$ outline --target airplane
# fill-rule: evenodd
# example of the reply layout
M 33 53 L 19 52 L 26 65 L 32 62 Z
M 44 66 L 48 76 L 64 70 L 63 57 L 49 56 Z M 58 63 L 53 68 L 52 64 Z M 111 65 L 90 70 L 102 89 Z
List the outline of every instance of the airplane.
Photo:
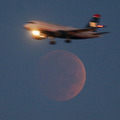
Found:
M 76 28 L 65 26 L 53 24 L 41 21 L 33 21 L 27 22 L 24 26 L 24 28 L 30 31 L 31 33 L 33 38 L 37 40 L 42 40 L 48 38 L 53 39 L 49 43 L 53 45 L 56 44 L 56 40 L 55 42 L 54 38 L 62 38 L 66 39 L 65 41 L 66 43 L 70 43 L 72 39 L 85 39 L 92 38 L 101 37 L 102 34 L 110 33 L 108 32 L 96 32 L 97 30 L 97 28 L 102 28 L 106 26 L 102 25 L 99 25 L 99 23 L 101 15 L 97 14 L 94 14 L 92 18 L 87 24 L 85 27 L 86 28 L 79 29 L 81 28 Z

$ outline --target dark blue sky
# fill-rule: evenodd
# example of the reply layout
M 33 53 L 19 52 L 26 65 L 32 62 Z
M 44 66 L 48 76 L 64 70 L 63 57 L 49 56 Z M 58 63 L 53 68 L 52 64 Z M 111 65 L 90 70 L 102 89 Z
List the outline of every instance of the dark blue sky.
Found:
M 120 118 L 120 69 L 120 22 L 120 1 L 118 0 L 51 0 L 8 0 L 1 0 L 0 5 L 0 120 L 119 120 Z M 86 69 L 86 75 L 87 79 L 84 87 L 80 94 L 74 98 L 68 101 L 62 102 L 58 102 L 50 100 L 40 94 L 39 90 L 36 87 L 35 79 L 35 74 L 37 66 L 39 62 L 40 58 L 49 52 L 57 49 L 70 51 L 80 58 L 84 64 Z M 48 44 L 49 40 L 48 39 L 41 41 L 36 41 L 31 38 L 23 28 L 23 24 L 28 21 L 33 20 L 39 20 L 48 22 L 76 27 L 84 27 L 93 14 L 97 13 L 102 14 L 101 23 L 108 26 L 103 30 L 112 32 L 107 34 L 100 38 L 90 39 L 83 41 L 73 41 L 72 44 L 65 44 L 63 39 L 56 39 L 58 45 L 52 46 Z

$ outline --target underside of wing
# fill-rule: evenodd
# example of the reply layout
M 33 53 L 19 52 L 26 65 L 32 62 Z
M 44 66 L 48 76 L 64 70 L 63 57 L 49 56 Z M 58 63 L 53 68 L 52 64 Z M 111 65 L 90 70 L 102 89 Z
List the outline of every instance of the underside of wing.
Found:
M 66 32 L 78 33 L 89 31 L 94 31 L 95 28 L 83 28 L 85 29 L 82 29 L 70 30 Z

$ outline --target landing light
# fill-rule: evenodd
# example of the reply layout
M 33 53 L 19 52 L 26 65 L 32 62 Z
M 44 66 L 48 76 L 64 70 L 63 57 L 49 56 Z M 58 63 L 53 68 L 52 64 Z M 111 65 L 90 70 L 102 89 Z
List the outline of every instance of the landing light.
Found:
M 40 31 L 35 30 L 31 32 L 33 33 L 32 34 L 36 36 L 39 36 L 40 35 Z

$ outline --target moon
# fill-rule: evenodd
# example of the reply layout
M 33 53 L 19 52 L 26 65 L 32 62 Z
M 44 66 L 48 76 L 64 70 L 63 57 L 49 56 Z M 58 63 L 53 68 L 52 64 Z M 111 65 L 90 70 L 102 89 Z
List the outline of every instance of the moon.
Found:
M 85 83 L 86 77 L 86 73 L 85 68 L 82 62 L 77 56 L 72 53 L 65 50 L 56 50 L 48 53 L 40 59 L 38 70 L 38 86 L 42 94 L 49 98 L 53 100 L 59 101 L 63 101 L 71 99 L 77 95 L 82 89 Z

